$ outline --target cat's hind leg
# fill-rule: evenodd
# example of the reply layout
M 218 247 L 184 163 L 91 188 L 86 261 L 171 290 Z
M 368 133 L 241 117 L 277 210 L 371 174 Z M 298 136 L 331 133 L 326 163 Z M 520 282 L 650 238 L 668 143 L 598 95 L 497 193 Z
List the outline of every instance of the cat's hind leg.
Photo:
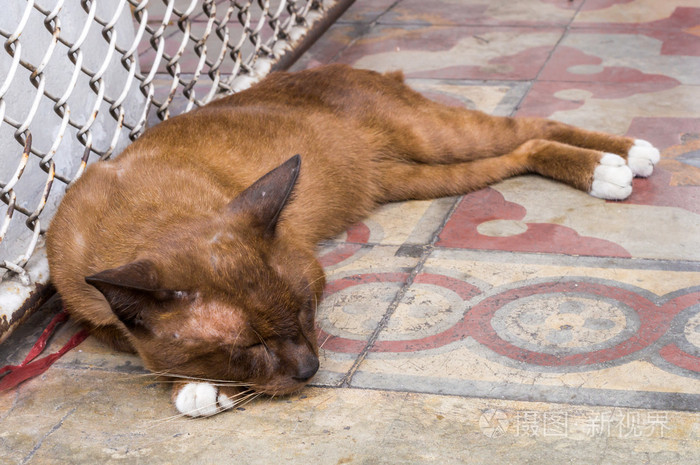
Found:
M 612 200 L 623 200 L 631 194 L 633 173 L 623 158 L 615 154 L 577 147 L 548 140 L 539 139 L 526 142 L 510 153 L 501 156 L 451 164 L 391 163 L 384 167 L 382 181 L 386 197 L 383 201 L 397 201 L 411 199 L 428 199 L 438 197 L 465 194 L 518 174 L 535 173 L 563 182 L 596 197 Z
M 635 139 L 634 144 L 628 151 L 627 162 L 634 175 L 638 177 L 648 177 L 652 174 L 654 166 L 660 159 L 660 151 L 649 142 L 641 139 Z
M 654 165 L 659 161 L 659 151 L 648 142 L 638 139 L 582 129 L 563 123 L 542 118 L 520 118 L 498 117 L 464 109 L 444 106 L 425 100 L 416 109 L 397 112 L 402 121 L 388 125 L 394 132 L 391 141 L 394 157 L 405 162 L 432 164 L 453 164 L 500 156 L 510 153 L 530 141 L 545 140 L 573 147 L 618 155 L 626 161 L 634 176 L 646 177 L 652 174 Z
M 528 153 L 528 162 L 530 171 L 563 182 L 586 192 L 595 197 L 611 200 L 622 200 L 628 197 L 632 191 L 632 181 L 634 174 L 623 157 L 613 153 L 581 148 L 557 142 L 546 140 L 532 140 L 522 145 L 518 150 L 523 150 Z
M 654 166 L 660 159 L 660 151 L 647 141 L 582 129 L 559 122 L 535 118 L 523 119 L 523 122 L 541 128 L 537 131 L 543 133 L 543 138 L 579 147 L 617 154 L 625 159 L 634 176 L 639 177 L 647 177 L 652 174 Z

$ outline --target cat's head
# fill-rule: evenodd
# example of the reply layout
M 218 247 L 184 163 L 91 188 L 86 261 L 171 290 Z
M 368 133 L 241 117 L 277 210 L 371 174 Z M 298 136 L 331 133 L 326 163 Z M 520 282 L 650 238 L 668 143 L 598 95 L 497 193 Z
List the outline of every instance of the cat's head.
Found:
M 273 395 L 289 393 L 299 389 L 316 373 L 319 364 L 317 334 L 314 323 L 316 305 L 320 298 L 324 283 L 323 271 L 311 252 L 302 247 L 294 247 L 293 238 L 278 235 L 278 220 L 293 190 L 300 168 L 300 158 L 296 156 L 258 180 L 229 204 L 223 214 L 178 228 L 156 248 L 144 253 L 142 257 L 130 263 L 89 276 L 85 280 L 103 294 L 113 311 L 129 333 L 129 340 L 153 372 L 204 379 L 241 382 L 255 390 Z

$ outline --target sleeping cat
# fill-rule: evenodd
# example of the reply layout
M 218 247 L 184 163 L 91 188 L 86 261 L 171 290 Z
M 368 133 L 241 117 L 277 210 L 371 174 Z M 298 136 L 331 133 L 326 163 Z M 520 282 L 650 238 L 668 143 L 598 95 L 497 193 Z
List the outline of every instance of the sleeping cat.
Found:
M 480 112 L 433 103 L 404 85 L 401 72 L 382 74 L 335 65 L 294 73 L 274 73 L 254 87 L 156 125 L 112 161 L 92 164 L 68 191 L 46 234 L 51 278 L 71 315 L 91 329 L 94 335 L 118 349 L 137 352 L 151 371 L 174 378 L 173 399 L 179 413 L 202 417 L 230 408 L 243 390 L 278 396 L 302 389 L 319 367 L 314 315 L 324 287 L 324 272 L 313 254 L 318 241 L 335 236 L 383 203 L 464 194 L 515 175 L 535 172 L 604 199 L 623 199 L 630 195 L 633 176 L 650 176 L 660 152 L 645 141 L 593 132 L 542 119 L 493 117 Z

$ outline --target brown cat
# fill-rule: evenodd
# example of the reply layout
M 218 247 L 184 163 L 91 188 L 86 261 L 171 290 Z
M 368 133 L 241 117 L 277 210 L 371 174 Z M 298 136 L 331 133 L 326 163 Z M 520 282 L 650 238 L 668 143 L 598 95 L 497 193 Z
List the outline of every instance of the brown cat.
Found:
M 463 194 L 515 175 L 535 172 L 605 199 L 624 199 L 630 194 L 633 175 L 649 176 L 660 155 L 648 142 L 583 130 L 543 119 L 493 117 L 480 112 L 435 104 L 405 86 L 401 72 L 384 74 L 336 65 L 295 73 L 274 73 L 252 88 L 154 126 L 115 160 L 93 164 L 68 191 L 49 229 L 47 239 L 51 278 L 71 315 L 92 329 L 93 334 L 117 348 L 137 352 L 151 371 L 186 380 L 175 384 L 173 398 L 178 411 L 193 416 L 211 415 L 234 405 L 236 396 L 244 389 L 274 395 L 296 392 L 314 375 L 319 366 L 314 314 L 324 287 L 324 272 L 313 254 L 318 241 L 336 235 L 383 203 Z

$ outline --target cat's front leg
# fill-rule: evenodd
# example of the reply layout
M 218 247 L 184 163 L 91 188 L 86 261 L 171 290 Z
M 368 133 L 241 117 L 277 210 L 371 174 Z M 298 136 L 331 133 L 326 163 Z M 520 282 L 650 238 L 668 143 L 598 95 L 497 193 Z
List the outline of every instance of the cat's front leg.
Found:
M 202 417 L 211 416 L 226 410 L 233 408 L 237 404 L 236 400 L 240 399 L 241 395 L 246 390 L 238 387 L 220 386 L 205 382 L 177 382 L 173 385 L 172 396 L 172 401 L 179 413 L 192 417 Z

